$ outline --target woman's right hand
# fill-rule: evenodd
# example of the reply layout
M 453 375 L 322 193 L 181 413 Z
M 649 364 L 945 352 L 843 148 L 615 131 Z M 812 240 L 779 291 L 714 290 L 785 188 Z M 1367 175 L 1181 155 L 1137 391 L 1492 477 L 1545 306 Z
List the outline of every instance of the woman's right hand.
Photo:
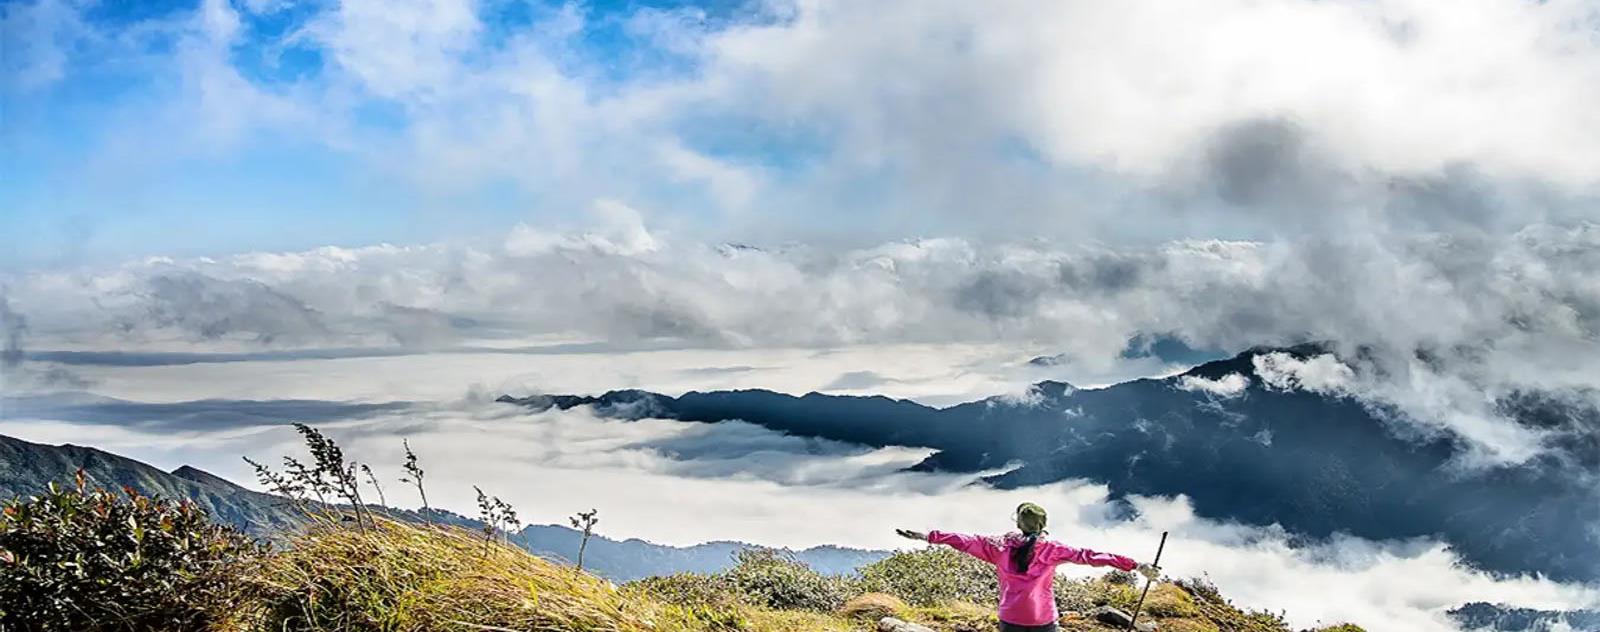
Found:
M 907 529 L 895 529 L 896 534 L 905 538 L 927 542 L 927 534 Z

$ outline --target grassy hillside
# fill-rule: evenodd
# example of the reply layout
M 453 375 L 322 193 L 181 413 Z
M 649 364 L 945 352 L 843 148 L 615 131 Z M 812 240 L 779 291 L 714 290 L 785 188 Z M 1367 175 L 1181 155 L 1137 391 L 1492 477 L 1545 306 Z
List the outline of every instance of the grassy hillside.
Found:
M 940 632 L 993 630 L 994 581 L 990 569 L 942 548 L 895 554 L 850 576 L 822 575 L 778 551 L 747 549 L 730 570 L 712 574 L 678 574 L 617 585 L 573 567 L 534 556 L 489 532 L 371 517 L 364 526 L 349 516 L 323 516 L 270 550 L 255 546 L 229 528 L 212 522 L 191 505 L 120 496 L 80 484 L 75 488 L 56 488 L 36 500 L 11 502 L 0 515 L 0 630 L 134 630 L 155 628 L 201 632 L 390 631 L 474 630 L 544 632 L 766 632 L 870 630 L 885 615 L 920 623 Z M 1146 604 L 1147 620 L 1183 632 L 1290 632 L 1277 617 L 1237 610 L 1204 584 L 1179 582 L 1157 584 Z M 1066 612 L 1063 629 L 1082 631 L 1111 629 L 1076 614 L 1097 605 L 1130 606 L 1137 592 L 1131 577 L 1118 572 L 1096 580 L 1061 582 L 1056 597 Z
M 620 586 L 571 565 L 530 554 L 507 537 L 518 522 L 512 508 L 480 491 L 481 528 L 394 519 L 395 514 L 363 504 L 355 487 L 357 469 L 327 437 L 302 425 L 315 466 L 273 481 L 288 498 L 251 493 L 195 469 L 169 473 L 81 447 L 52 451 L 19 441 L 0 442 L 0 464 L 84 465 L 64 484 L 51 482 L 37 495 L 9 500 L 0 513 L 0 630 L 235 632 L 488 630 L 502 632 L 765 632 L 870 630 L 890 615 L 941 632 L 972 632 L 995 629 L 996 579 L 987 565 L 943 547 L 894 554 L 845 575 L 819 573 L 784 550 L 742 549 L 727 570 L 649 577 Z M 1236 609 L 1204 581 L 1156 584 L 1145 607 L 1146 620 L 1180 632 L 1292 632 L 1278 616 Z M 1081 614 L 1101 605 L 1131 610 L 1139 591 L 1133 575 L 1115 572 L 1094 580 L 1060 580 L 1055 596 L 1066 631 L 1109 630 Z M 233 517 L 215 511 L 230 499 L 256 500 L 289 501 L 280 511 L 294 512 L 267 547 L 233 528 Z M 306 486 L 335 490 L 348 504 L 309 503 Z M 411 459 L 406 466 L 420 480 L 422 470 Z M 150 488 L 173 500 L 139 495 Z M 1350 625 L 1327 630 L 1359 632 Z
M 139 461 L 97 449 L 72 445 L 44 445 L 0 435 L 0 501 L 43 493 L 49 483 L 71 481 L 80 469 L 93 484 L 116 490 L 128 486 L 146 495 L 193 501 L 215 519 L 259 537 L 270 537 L 299 528 L 306 518 L 283 497 L 251 491 L 228 480 L 188 465 L 168 472 Z M 681 571 L 714 572 L 727 568 L 734 551 L 747 546 L 737 542 L 710 542 L 683 548 L 637 540 L 618 541 L 596 535 L 588 542 L 585 566 L 613 581 L 625 581 L 663 573 Z M 509 536 L 511 541 L 536 554 L 563 559 L 575 559 L 582 536 L 578 531 L 559 525 L 531 525 Z M 883 552 L 828 546 L 821 546 L 794 552 L 800 559 L 826 572 L 847 572 L 883 557 Z M 482 526 L 478 520 L 434 508 L 425 518 L 475 529 Z M 397 519 L 421 522 L 425 519 L 421 512 L 385 507 L 377 510 Z

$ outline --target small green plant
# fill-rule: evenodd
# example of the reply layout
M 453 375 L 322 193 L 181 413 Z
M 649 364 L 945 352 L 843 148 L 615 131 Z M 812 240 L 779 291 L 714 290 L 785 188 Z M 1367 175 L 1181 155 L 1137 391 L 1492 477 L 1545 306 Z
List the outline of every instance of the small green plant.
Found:
M 425 521 L 431 524 L 430 509 L 424 487 L 424 479 L 425 471 L 420 467 L 417 455 L 410 447 L 408 439 L 402 439 L 406 458 L 403 468 L 407 474 L 399 481 L 412 484 L 417 488 L 422 504 L 422 514 Z
M 314 494 L 319 505 L 326 505 L 329 495 L 333 493 L 333 486 L 328 482 L 322 469 L 315 467 L 309 467 L 299 460 L 289 456 L 284 456 L 283 461 L 288 474 L 287 478 L 302 488 L 308 490 Z
M 356 473 L 358 464 L 352 461 L 347 462 L 341 449 L 334 440 L 326 436 L 317 429 L 302 423 L 297 423 L 293 426 L 302 436 L 315 462 L 311 480 L 321 482 L 352 507 L 358 528 L 365 529 L 371 522 L 371 518 L 361 497 Z
M 373 471 L 368 465 L 363 463 L 359 467 L 378 495 L 380 507 L 387 507 L 386 499 L 381 484 Z
M 581 512 L 569 519 L 573 527 L 580 530 L 582 535 L 577 558 L 576 569 L 581 572 L 583 568 L 584 556 L 587 544 L 593 534 L 593 528 L 598 522 L 596 508 L 586 512 Z
M 371 477 L 371 470 L 362 464 L 346 460 L 342 450 L 334 440 L 308 425 L 297 423 L 293 426 L 302 436 L 313 458 L 311 466 L 291 456 L 282 457 L 286 474 L 275 472 L 265 465 L 245 457 L 245 461 L 253 467 L 259 481 L 272 492 L 288 498 L 306 512 L 328 518 L 336 515 L 329 500 L 341 500 L 349 506 L 358 528 L 364 530 L 373 523 L 371 512 L 361 498 L 357 470 L 364 469 Z
M 520 526 L 520 522 L 516 513 L 512 506 L 495 496 L 488 496 L 480 487 L 474 486 L 477 496 L 477 501 L 486 541 L 492 541 L 497 534 L 504 536 L 511 529 Z
M 216 524 L 195 504 L 148 497 L 126 487 L 121 495 L 89 484 L 81 469 L 71 489 L 51 483 L 42 495 L 9 501 L 0 512 L 0 630 L 91 631 L 163 629 L 183 632 L 215 629 L 237 614 L 249 591 L 241 578 L 263 551 L 254 541 L 228 527 Z
M 287 498 L 302 511 L 308 511 L 306 495 L 307 486 L 291 478 L 275 472 L 271 468 L 248 457 L 242 457 L 246 462 L 252 466 L 259 482 L 271 492 L 280 496 Z

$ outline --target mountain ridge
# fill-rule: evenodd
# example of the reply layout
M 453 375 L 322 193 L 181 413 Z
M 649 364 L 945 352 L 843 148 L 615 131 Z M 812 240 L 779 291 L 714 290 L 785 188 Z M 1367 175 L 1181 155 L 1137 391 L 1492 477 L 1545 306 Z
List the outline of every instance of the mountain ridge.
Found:
M 113 489 L 130 487 L 145 495 L 192 500 L 215 518 L 260 537 L 274 538 L 299 527 L 304 521 L 287 499 L 248 489 L 219 476 L 185 464 L 169 472 L 142 462 L 91 447 L 66 444 L 53 446 L 0 435 L 0 500 L 40 493 L 50 482 L 69 486 L 77 469 L 82 468 L 90 483 Z M 735 552 L 753 545 L 732 541 L 715 541 L 686 546 L 664 545 L 637 538 L 618 540 L 596 535 L 589 541 L 584 565 L 605 577 L 618 582 L 679 572 L 711 573 L 725 569 L 733 564 Z M 529 525 L 507 536 L 510 541 L 533 553 L 557 559 L 575 558 L 581 533 L 562 525 Z M 824 573 L 844 573 L 887 556 L 887 552 L 823 545 L 796 550 L 780 549 Z M 483 526 L 478 520 L 436 508 L 428 514 L 431 519 L 476 529 Z M 420 512 L 384 507 L 385 514 L 414 522 L 422 520 Z
M 502 396 L 498 401 L 538 411 L 589 406 L 602 416 L 626 419 L 653 417 L 704 423 L 738 420 L 796 436 L 821 438 L 875 447 L 906 446 L 929 448 L 935 452 L 912 469 L 968 473 L 1005 468 L 1006 472 L 985 479 L 999 488 L 1014 488 L 1084 478 L 1108 485 L 1115 500 L 1134 495 L 1186 495 L 1201 517 L 1263 526 L 1276 524 L 1304 537 L 1327 538 L 1342 533 L 1375 540 L 1438 538 L 1448 543 L 1471 565 L 1494 572 L 1547 574 L 1558 579 L 1600 578 L 1600 541 L 1569 525 L 1600 522 L 1600 499 L 1559 464 L 1541 460 L 1522 467 L 1465 472 L 1455 466 L 1465 446 L 1447 435 L 1397 436 L 1392 412 L 1341 393 L 1275 387 L 1260 376 L 1255 363 L 1271 353 L 1302 361 L 1334 354 L 1332 344 L 1315 342 L 1287 347 L 1258 347 L 1166 377 L 1143 378 L 1095 389 L 1079 389 L 1064 382 L 1040 381 L 1021 396 L 997 396 L 937 409 L 905 400 L 809 393 L 801 397 L 757 389 L 684 393 L 678 398 L 636 389 L 610 391 L 597 396 L 562 395 Z M 1238 392 L 1207 391 L 1192 380 L 1223 380 L 1239 374 Z M 1532 425 L 1558 422 L 1522 415 L 1517 422 Z

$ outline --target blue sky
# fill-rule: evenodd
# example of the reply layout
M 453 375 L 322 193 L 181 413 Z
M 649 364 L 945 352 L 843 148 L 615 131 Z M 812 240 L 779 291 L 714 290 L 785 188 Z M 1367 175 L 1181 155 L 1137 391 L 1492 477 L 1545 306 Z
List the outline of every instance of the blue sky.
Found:
M 714 241 L 841 243 L 924 237 L 1146 244 L 1183 238 L 1276 239 L 1393 225 L 1426 230 L 1511 230 L 1533 222 L 1591 217 L 1600 144 L 1591 133 L 1600 67 L 1590 8 L 1581 3 L 1477 0 L 1458 12 L 1407 2 L 1234 1 L 1170 10 L 1158 4 L 903 2 L 874 9 L 836 0 L 737 2 L 525 2 L 521 0 L 204 0 L 196 2 L 10 0 L 2 5 L 6 46 L 0 231 L 14 237 L 0 264 L 25 269 L 142 257 L 495 238 L 519 223 L 559 230 L 582 229 L 598 202 L 614 199 L 638 211 L 651 227 Z M 1428 210 L 1457 189 L 1552 204 Z
M 8 264 L 43 264 L 158 254 L 199 255 L 258 249 L 277 250 L 384 242 L 421 242 L 503 229 L 538 212 L 539 197 L 503 179 L 489 179 L 474 186 L 437 190 L 397 180 L 345 151 L 279 130 L 246 132 L 220 146 L 195 149 L 161 147 L 161 138 L 119 138 L 153 111 L 186 98 L 186 71 L 178 60 L 188 22 L 203 8 L 196 2 L 104 2 L 72 6 L 11 1 L 5 5 L 8 48 L 30 48 L 7 65 L 3 168 L 8 183 L 0 195 L 0 233 L 23 237 L 0 260 Z M 239 33 L 221 56 L 239 78 L 267 92 L 324 88 L 329 67 L 321 46 L 297 42 L 297 34 L 329 10 L 328 3 L 290 3 L 259 14 L 242 4 L 231 6 L 240 20 Z M 626 81 L 636 65 L 648 72 L 692 72 L 690 65 L 670 59 L 624 29 L 619 20 L 640 9 L 681 9 L 680 2 L 593 3 L 582 8 L 587 27 L 574 44 L 575 62 L 608 75 L 605 80 Z M 483 32 L 474 55 L 493 55 L 497 43 L 519 34 L 564 8 L 558 4 L 499 2 L 477 6 Z M 406 105 L 376 96 L 358 95 L 346 111 L 351 125 L 380 134 L 406 126 Z M 49 32 L 43 13 L 76 13 L 74 25 Z M 59 77 L 35 79 L 30 64 L 49 65 L 58 54 Z M 733 6 L 704 5 L 708 20 L 726 19 Z M 749 155 L 750 139 L 710 139 L 747 145 L 728 149 Z M 107 149 L 132 155 L 120 160 L 101 160 Z M 37 60 L 39 45 L 55 47 Z

